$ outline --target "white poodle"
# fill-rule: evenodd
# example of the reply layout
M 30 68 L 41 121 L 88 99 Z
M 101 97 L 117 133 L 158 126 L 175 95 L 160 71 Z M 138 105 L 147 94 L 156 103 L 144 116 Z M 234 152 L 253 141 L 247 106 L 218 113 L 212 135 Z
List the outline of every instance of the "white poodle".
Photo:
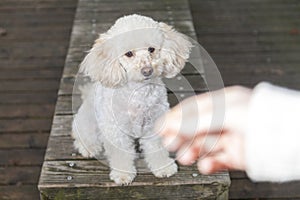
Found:
M 93 82 L 92 86 L 83 90 L 83 102 L 73 121 L 73 135 L 75 148 L 85 157 L 97 157 L 103 149 L 111 169 L 110 179 L 121 185 L 130 184 L 136 176 L 135 159 L 137 155 L 135 148 L 135 140 L 138 140 L 143 155 L 148 167 L 156 177 L 169 177 L 177 172 L 177 166 L 162 145 L 160 139 L 153 129 L 155 120 L 169 109 L 169 104 L 167 100 L 167 91 L 161 79 L 162 77 L 171 78 L 177 75 L 182 69 L 189 56 L 192 45 L 185 36 L 164 23 L 155 21 L 151 18 L 134 14 L 120 18 L 115 23 L 107 32 L 102 34 L 95 42 L 93 47 L 86 56 L 81 64 L 80 71 L 89 77 Z

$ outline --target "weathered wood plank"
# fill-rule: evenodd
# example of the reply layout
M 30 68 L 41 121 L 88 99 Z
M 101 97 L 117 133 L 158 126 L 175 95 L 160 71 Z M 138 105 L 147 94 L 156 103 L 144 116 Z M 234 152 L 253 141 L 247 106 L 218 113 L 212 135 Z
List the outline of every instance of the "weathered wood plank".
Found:
M 146 186 L 126 187 L 126 191 L 124 188 L 114 187 L 107 189 L 95 187 L 79 187 L 59 189 L 53 188 L 47 188 L 43 189 L 41 194 L 43 199 L 63 199 L 70 200 L 76 197 L 82 198 L 89 197 L 89 199 L 100 199 L 97 195 L 101 194 L 101 198 L 106 199 L 148 199 L 150 195 L 152 199 L 158 199 L 198 199 L 207 199 L 211 200 L 216 199 L 227 199 L 228 195 L 226 191 L 227 189 L 215 183 L 214 185 L 209 184 L 197 185 L 199 184 L 191 185 L 171 185 L 167 187 L 159 185 L 153 186 Z M 210 186 L 210 188 L 207 187 Z
M 19 184 L 17 185 L 28 184 L 35 184 L 38 180 L 40 172 L 40 166 L 27 166 L 17 167 L 14 166 L 10 167 L 0 167 L 0 184 L 8 185 L 12 185 Z M 0 194 L 1 196 L 1 191 Z
M 296 63 L 300 62 L 300 58 L 298 55 L 300 54 L 297 52 L 274 52 L 271 54 L 267 52 L 260 52 L 259 54 L 254 52 L 237 52 L 233 54 L 227 53 L 229 54 L 219 53 L 210 52 L 214 60 L 217 64 L 220 62 L 227 64 L 230 63 L 244 63 L 249 64 L 254 62 L 267 63 L 272 63 L 276 64 L 281 63 Z
M 27 9 L 35 9 L 52 8 L 62 7 L 67 8 L 73 8 L 74 10 L 74 5 L 76 4 L 76 0 L 71 0 L 59 1 L 50 1 L 44 0 L 46 1 L 21 1 L 23 2 L 15 1 L 1 1 L 1 10 L 11 10 L 16 9 L 20 10 Z
M 17 25 L 19 26 L 19 28 L 23 26 L 30 26 L 34 28 L 35 25 L 40 26 L 44 26 L 48 25 L 51 26 L 64 23 L 64 24 L 68 23 L 66 24 L 72 23 L 73 20 L 71 16 L 73 16 L 75 10 L 71 9 L 67 10 L 68 9 L 61 10 L 57 9 L 53 9 L 53 10 L 46 12 L 47 11 L 40 12 L 36 10 L 29 10 L 17 12 L 1 12 L 0 15 L 0 21 L 2 26 L 7 28 L 10 27 Z
M 35 119 L 14 119 L 16 120 L 8 119 L 0 119 L 0 133 L 17 132 L 34 132 L 32 131 L 39 132 L 49 132 L 50 130 L 52 120 L 51 118 L 41 119 L 37 118 Z
M 48 57 L 44 58 L 36 57 L 34 59 L 30 59 L 28 58 L 8 60 L 9 59 L 0 59 L 0 64 L 1 62 L 0 69 L 37 69 L 50 68 L 54 68 L 56 67 L 61 68 L 64 64 L 65 57 L 63 56 L 60 56 L 56 57 Z
M 176 1 L 143 1 L 130 0 L 126 1 L 120 1 L 117 3 L 105 2 L 101 1 L 89 2 L 90 6 L 83 6 L 80 4 L 85 4 L 88 2 L 86 1 L 79 1 L 78 10 L 78 11 L 82 10 L 86 12 L 86 13 L 94 11 L 95 12 L 117 12 L 120 14 L 125 13 L 129 11 L 134 12 L 134 11 L 153 10 L 167 9 L 171 12 L 175 10 L 188 10 L 189 8 L 188 4 L 182 3 L 182 1 L 174 0 Z
M 41 176 L 40 181 L 39 189 L 43 191 L 44 198 L 54 199 L 56 195 L 61 195 L 66 198 L 72 198 L 80 190 L 81 199 L 89 195 L 90 198 L 97 198 L 96 192 L 101 194 L 102 199 L 109 198 L 113 199 L 118 198 L 126 198 L 141 197 L 147 197 L 150 193 L 152 197 L 156 198 L 155 194 L 159 191 L 159 198 L 175 197 L 182 198 L 215 198 L 226 193 L 226 186 L 219 183 L 213 182 L 217 179 L 227 183 L 231 182 L 230 181 L 226 173 L 221 173 L 210 176 L 200 175 L 195 167 L 181 167 L 178 173 L 167 181 L 156 178 L 150 173 L 143 174 L 143 176 L 139 175 L 133 183 L 125 188 L 116 185 L 108 179 L 108 167 L 102 165 L 98 160 L 86 161 L 66 161 L 48 161 L 44 162 L 44 172 Z M 73 167 L 69 167 L 69 163 L 74 164 Z M 67 180 L 67 177 L 72 177 L 72 180 Z M 59 187 L 64 188 L 60 193 Z M 175 189 L 181 193 L 174 193 Z M 193 177 L 193 173 L 197 174 L 197 176 Z M 89 180 L 88 185 L 86 182 L 87 178 Z M 202 185 L 198 184 L 201 179 Z M 77 191 L 74 187 L 79 189 Z
M 0 162 L 0 166 L 18 166 L 25 165 L 40 166 L 43 162 L 44 154 L 45 150 L 43 149 L 8 149 L 10 150 L 4 149 L 0 149 L 0 158 L 1 156 Z
M 243 179 L 248 178 L 247 174 L 245 173 L 247 172 L 241 171 L 231 171 L 229 172 L 231 180 L 236 179 Z
M 81 20 L 76 20 L 76 24 L 77 23 L 85 21 L 87 23 L 92 23 L 91 19 L 96 20 L 98 24 L 99 23 L 114 23 L 115 20 L 124 15 L 128 15 L 134 13 L 147 16 L 153 16 L 154 20 L 169 22 L 173 21 L 174 24 L 178 21 L 189 21 L 192 19 L 190 14 L 191 13 L 186 10 L 174 10 L 167 12 L 169 11 L 165 8 L 161 8 L 163 9 L 148 10 L 150 9 L 142 10 L 136 10 L 136 12 L 128 11 L 123 11 L 122 14 L 118 12 L 113 12 L 109 13 L 110 17 L 111 18 L 107 18 L 105 17 L 109 14 L 106 12 L 99 12 L 95 10 L 88 12 L 79 9 L 77 12 L 77 17 L 82 18 L 80 17 L 84 17 L 85 20 L 79 19 Z M 96 12 L 97 14 L 94 13 Z
M 40 41 L 35 41 L 37 42 L 23 42 L 13 43 L 9 45 L 6 46 L 5 44 L 1 45 L 0 50 L 2 53 L 0 56 L 0 58 L 18 57 L 19 58 L 33 58 L 37 56 L 42 57 L 47 57 L 58 56 L 62 55 L 62 53 L 66 51 L 67 47 L 66 43 L 62 45 L 57 43 L 49 43 L 48 41 L 44 42 Z
M 1 110 L 0 114 L 0 118 L 4 119 L 7 118 L 25 118 L 36 117 L 34 118 L 41 117 L 45 117 L 50 118 L 53 116 L 54 110 L 54 106 L 53 104 L 49 104 L 29 105 L 1 105 L 0 103 L 0 110 Z
M 7 29 L 8 34 L 4 37 L 0 37 L 0 43 L 5 42 L 5 43 L 9 42 L 30 41 L 31 41 L 34 36 L 36 42 L 37 41 L 47 41 L 49 42 L 54 40 L 63 42 L 69 39 L 68 34 L 71 30 L 69 27 L 57 27 L 59 28 L 54 27 L 50 30 L 48 26 L 48 29 L 36 27 L 29 29 L 25 27 L 22 29 L 23 28 L 18 28 L 14 27 L 10 28 Z M 20 31 L 22 31 L 22 33 L 20 36 Z M 23 29 L 25 29 L 24 33 Z
M 84 187 L 89 185 L 99 187 L 108 187 L 106 186 L 119 187 L 109 179 L 108 173 L 110 170 L 108 166 L 102 163 L 97 160 L 63 160 L 61 161 L 48 161 L 44 162 L 44 166 L 47 171 L 41 178 L 47 188 L 56 187 L 61 184 L 61 187 L 78 186 Z M 143 175 L 137 176 L 136 181 L 130 186 L 136 186 L 140 185 L 147 186 L 155 184 L 156 185 L 164 185 L 166 186 L 174 184 L 178 185 L 183 184 L 195 184 L 200 180 L 202 180 L 204 185 L 210 183 L 216 178 L 220 178 L 225 180 L 223 181 L 229 181 L 228 176 L 226 178 L 227 172 L 221 172 L 214 174 L 210 176 L 199 174 L 197 168 L 194 164 L 193 166 L 180 166 L 179 173 L 172 177 L 170 177 L 170 181 L 165 181 L 164 179 L 156 178 L 152 173 L 148 172 L 137 172 Z M 142 160 L 138 160 L 137 165 L 141 168 L 146 168 L 145 164 Z M 65 176 L 72 176 L 73 178 L 71 181 L 67 180 Z M 86 183 L 85 179 L 89 179 L 89 183 Z M 194 172 L 197 175 L 192 176 Z M 52 186 L 47 184 L 54 184 Z
M 91 160 L 88 158 L 82 157 L 75 149 L 73 146 L 73 141 L 74 141 L 71 137 L 71 130 L 69 129 L 68 131 L 63 133 L 65 135 L 59 136 L 53 136 L 49 137 L 47 151 L 46 149 L 46 154 L 44 159 L 45 161 L 64 160 Z M 59 132 L 55 133 L 59 135 Z
M 49 91 L 53 91 L 53 92 L 57 91 L 57 89 L 59 85 L 59 79 L 57 78 L 53 78 L 55 79 L 45 80 L 27 80 L 23 81 L 5 80 L 0 80 L 0 91 L 3 92 L 14 91 L 18 92 L 23 91 L 43 91 L 41 92 Z
M 256 183 L 252 182 L 248 179 L 239 179 L 232 181 L 232 182 L 230 190 L 230 194 L 229 194 L 231 199 L 239 199 L 242 197 L 246 199 L 247 198 L 296 198 L 300 198 L 300 193 L 299 189 L 300 187 L 300 183 L 299 181 L 284 183 L 260 183 Z
M 74 25 L 76 25 L 80 24 L 80 26 L 75 26 L 73 30 L 74 30 L 74 35 L 79 34 L 83 34 L 92 33 L 93 31 L 96 33 L 101 33 L 105 32 L 111 27 L 112 23 L 99 23 L 96 21 L 94 25 L 92 25 L 91 20 L 85 21 L 80 20 L 76 20 L 75 22 L 74 20 Z M 193 23 L 190 21 L 176 21 L 176 24 L 174 21 L 174 27 L 178 30 L 183 33 L 190 33 L 194 32 Z
M 40 70 L 34 69 L 20 69 L 14 70 L 14 71 L 12 74 L 11 69 L 5 69 L 1 70 L 0 76 L 0 80 L 13 80 L 32 79 L 57 79 L 57 77 L 60 77 L 62 73 L 62 69 L 58 68 L 50 68 L 46 69 L 38 69 Z
M 45 92 L 42 94 L 37 95 L 36 93 L 32 92 L 26 92 L 24 93 L 2 93 L 0 96 L 0 104 L 6 104 L 4 105 L 15 104 L 27 104 L 25 105 L 32 104 L 48 104 L 52 103 L 53 104 L 55 103 L 57 98 L 57 94 L 52 92 L 47 93 Z
M 54 116 L 51 129 L 51 137 L 49 137 L 49 141 L 50 140 L 52 136 L 70 136 L 71 130 L 72 125 L 73 115 L 54 115 Z
M 47 133 L 3 133 L 1 134 L 0 135 L 0 149 L 4 149 L 21 148 L 45 148 L 47 145 L 49 134 Z
M 35 186 L 37 185 L 22 185 L 18 186 L 0 186 L 0 195 L 2 199 L 16 200 L 20 200 L 20 199 L 24 200 L 28 200 L 39 199 L 39 195 L 38 188 Z

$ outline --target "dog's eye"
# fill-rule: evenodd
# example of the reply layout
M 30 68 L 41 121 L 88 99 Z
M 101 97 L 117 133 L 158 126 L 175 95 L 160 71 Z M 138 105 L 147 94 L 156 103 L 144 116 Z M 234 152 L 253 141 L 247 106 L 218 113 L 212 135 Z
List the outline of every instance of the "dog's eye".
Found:
M 132 51 L 128 51 L 128 52 L 124 54 L 128 57 L 132 57 L 133 55 Z
M 155 48 L 151 47 L 149 47 L 148 50 L 151 54 L 152 53 L 155 51 Z

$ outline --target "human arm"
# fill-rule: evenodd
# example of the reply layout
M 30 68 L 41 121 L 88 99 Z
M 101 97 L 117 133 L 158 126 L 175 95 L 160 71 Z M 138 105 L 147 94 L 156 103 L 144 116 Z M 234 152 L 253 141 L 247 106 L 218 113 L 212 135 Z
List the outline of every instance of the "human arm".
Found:
M 178 105 L 163 117 L 158 124 L 162 124 L 163 120 L 164 127 L 160 130 L 160 134 L 164 137 L 165 144 L 168 149 L 173 151 L 177 151 L 178 161 L 184 164 L 190 164 L 199 158 L 198 165 L 199 170 L 203 173 L 212 173 L 221 169 L 234 169 L 245 170 L 251 179 L 259 181 L 283 181 L 300 179 L 300 126 L 298 122 L 298 115 L 300 112 L 300 93 L 270 85 L 266 83 L 261 83 L 252 90 L 241 87 L 230 87 L 223 90 L 197 96 L 185 101 Z M 215 107 L 212 102 L 219 102 L 211 99 L 222 99 L 224 96 L 224 116 L 223 120 L 211 120 L 219 118 L 213 118 Z M 196 129 L 187 131 L 177 124 L 186 124 L 195 119 L 199 122 Z M 183 118 L 182 110 L 187 110 L 193 103 L 196 107 L 197 112 L 192 112 Z M 216 140 L 212 148 L 207 148 L 205 144 L 213 135 Z

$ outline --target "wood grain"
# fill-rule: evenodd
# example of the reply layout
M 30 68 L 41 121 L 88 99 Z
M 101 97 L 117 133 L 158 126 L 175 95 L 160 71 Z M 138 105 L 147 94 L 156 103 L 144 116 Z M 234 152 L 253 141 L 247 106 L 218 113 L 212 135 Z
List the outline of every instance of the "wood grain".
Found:
M 96 193 L 101 193 L 103 198 L 111 198 L 113 199 L 121 196 L 124 198 L 133 198 L 133 194 L 137 195 L 141 198 L 149 198 L 148 194 L 157 198 L 153 192 L 156 190 L 161 191 L 158 195 L 161 198 L 177 197 L 176 198 L 214 198 L 223 195 L 227 188 L 221 187 L 216 181 L 221 179 L 225 182 L 229 183 L 229 178 L 227 173 L 221 173 L 210 176 L 200 175 L 195 167 L 181 167 L 179 172 L 168 180 L 156 178 L 151 174 L 147 173 L 139 174 L 134 182 L 130 186 L 126 187 L 118 186 L 109 179 L 108 174 L 108 167 L 96 160 L 86 161 L 82 160 L 72 161 L 67 160 L 63 161 L 45 161 L 43 168 L 45 171 L 41 174 L 39 189 L 42 190 L 42 194 L 46 198 L 52 199 L 60 195 L 66 198 L 71 198 L 78 193 L 79 189 L 83 199 L 89 194 L 91 199 L 97 198 Z M 174 191 L 175 188 L 181 191 L 181 194 Z M 73 167 L 69 167 L 69 163 L 74 163 Z M 72 177 L 72 180 L 67 180 L 67 176 Z M 199 174 L 195 177 L 191 176 L 194 173 Z M 200 181 L 202 185 L 198 185 Z M 89 180 L 87 184 L 86 180 Z

